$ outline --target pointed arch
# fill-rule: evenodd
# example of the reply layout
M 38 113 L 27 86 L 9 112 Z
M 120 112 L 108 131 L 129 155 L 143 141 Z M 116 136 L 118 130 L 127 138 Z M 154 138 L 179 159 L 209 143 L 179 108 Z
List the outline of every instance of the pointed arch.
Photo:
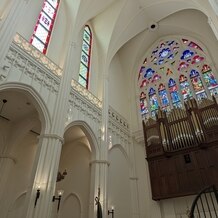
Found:
M 204 45 L 196 40 L 186 36 L 172 36 L 170 37 L 164 37 L 158 40 L 148 51 L 145 57 L 142 58 L 143 62 L 139 68 L 139 73 L 137 73 L 136 77 L 139 89 L 139 93 L 144 93 L 148 94 L 148 98 L 150 105 L 150 115 L 145 117 L 141 106 L 140 108 L 141 116 L 146 119 L 150 116 L 154 117 L 155 113 L 159 106 L 163 111 L 171 111 L 172 106 L 182 108 L 184 102 L 189 98 L 195 98 L 200 101 L 203 98 L 210 98 L 210 95 L 218 95 L 218 84 L 216 76 L 212 69 L 215 68 L 209 53 Z M 169 97 L 169 103 L 168 110 L 166 110 L 166 106 L 167 101 L 163 102 L 163 96 Z M 142 105 L 142 100 L 140 95 L 140 106 Z M 158 94 L 156 99 L 156 93 L 158 87 Z M 166 86 L 166 92 L 163 87 Z M 153 89 L 153 95 L 151 92 Z M 198 72 L 197 74 L 193 72 Z
M 92 159 L 94 160 L 99 158 L 99 147 L 96 135 L 95 134 L 92 130 L 90 126 L 89 126 L 86 122 L 82 121 L 77 120 L 79 121 L 74 121 L 66 126 L 65 131 L 64 130 L 65 134 L 67 130 L 68 130 L 72 127 L 76 126 L 80 127 L 85 134 L 88 139 L 89 142 L 91 147 L 92 153 L 91 151 L 92 155 Z
M 25 84 L 21 84 L 16 82 L 12 82 L 8 83 L 5 83 L 0 86 L 0 91 L 12 90 L 24 92 L 25 94 L 29 95 L 30 99 L 34 100 L 32 102 L 36 109 L 39 115 L 39 118 L 41 122 L 42 129 L 41 131 L 46 133 L 47 132 L 48 132 L 51 127 L 51 116 L 47 107 L 44 101 L 37 91 L 31 86 Z

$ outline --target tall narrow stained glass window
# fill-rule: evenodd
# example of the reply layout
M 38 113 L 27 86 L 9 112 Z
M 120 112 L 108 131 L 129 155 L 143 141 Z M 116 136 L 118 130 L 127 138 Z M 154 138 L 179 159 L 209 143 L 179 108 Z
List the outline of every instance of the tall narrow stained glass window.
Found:
M 171 98 L 173 106 L 177 107 L 181 107 L 180 97 L 178 92 L 178 88 L 176 84 L 175 80 L 174 80 L 171 78 L 170 77 L 168 84 L 169 91 Z
M 44 54 L 46 54 L 47 49 L 51 35 L 57 13 L 58 8 L 60 3 L 60 0 L 44 0 L 43 6 L 38 18 L 38 20 L 34 29 L 33 35 L 32 36 L 30 40 L 30 43 Z
M 184 100 L 186 100 L 188 98 L 192 98 L 192 93 L 190 89 L 190 86 L 186 76 L 182 75 L 180 75 L 179 79 L 181 92 Z
M 163 39 L 151 48 L 148 53 L 139 69 L 139 73 L 137 74 L 138 80 L 139 93 L 143 93 L 144 98 L 140 97 L 140 111 L 143 118 L 154 117 L 158 109 L 168 112 L 174 107 L 183 107 L 183 102 L 187 101 L 190 98 L 194 98 L 200 101 L 201 99 L 211 97 L 207 95 L 218 95 L 218 81 L 216 75 L 212 69 L 213 68 L 211 59 L 208 55 L 208 52 L 204 51 L 203 47 L 196 42 L 187 38 L 176 36 L 174 38 L 169 40 Z M 144 104 L 144 99 L 146 99 L 146 104 Z M 146 117 L 145 114 L 145 109 L 146 107 Z
M 208 88 L 211 94 L 211 95 L 215 95 L 218 94 L 218 84 L 216 79 L 211 69 L 208 65 L 205 65 L 202 67 L 202 71 L 203 77 L 205 81 L 206 85 Z
M 166 85 L 160 84 L 158 90 L 159 95 L 161 103 L 162 108 L 164 111 L 168 111 L 169 110 L 168 106 L 169 108 L 169 100 L 167 94 L 167 92 L 165 86 Z
M 192 85 L 198 100 L 208 97 L 207 96 L 205 92 L 203 84 L 201 79 L 200 76 L 199 72 L 193 69 L 192 69 L 190 73 L 190 77 Z
M 90 67 L 91 51 L 92 37 L 92 33 L 90 28 L 87 24 L 84 29 L 83 36 L 82 48 L 81 59 L 80 65 L 79 78 L 79 83 L 83 86 L 88 89 L 89 81 Z
M 155 116 L 157 109 L 158 111 L 158 106 L 159 106 L 157 97 L 155 89 L 151 88 L 150 87 L 149 94 L 149 99 L 151 114 L 151 116 Z

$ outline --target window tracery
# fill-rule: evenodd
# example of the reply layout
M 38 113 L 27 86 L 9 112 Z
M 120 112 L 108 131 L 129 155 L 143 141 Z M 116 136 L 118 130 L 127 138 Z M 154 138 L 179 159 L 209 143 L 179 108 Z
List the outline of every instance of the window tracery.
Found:
M 183 107 L 183 103 L 190 98 L 195 98 L 200 101 L 201 99 L 209 97 L 211 95 L 218 95 L 218 86 L 217 79 L 212 69 L 213 69 L 210 59 L 200 45 L 192 40 L 185 38 L 174 37 L 176 39 L 168 40 L 161 40 L 150 52 L 144 60 L 138 74 L 138 83 L 141 95 L 140 96 L 141 114 L 143 118 L 154 117 L 159 107 L 166 112 L 170 111 L 174 107 L 179 108 Z

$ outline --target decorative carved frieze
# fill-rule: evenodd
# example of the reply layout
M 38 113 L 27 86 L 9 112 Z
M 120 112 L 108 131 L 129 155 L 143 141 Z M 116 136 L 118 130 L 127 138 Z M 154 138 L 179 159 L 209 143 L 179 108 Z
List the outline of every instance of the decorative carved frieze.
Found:
M 99 108 L 102 108 L 102 102 L 90 92 L 85 88 L 79 84 L 79 83 L 74 80 L 72 80 L 71 84 L 74 90 L 76 90 L 79 94 L 80 92 L 80 95 L 84 96 L 86 99 Z
M 0 81 L 4 81 L 2 80 L 7 77 L 8 74 L 10 74 L 12 68 L 18 72 L 19 72 L 30 78 L 34 81 L 38 83 L 48 89 L 48 90 L 57 94 L 59 87 L 60 82 L 60 78 L 55 74 L 51 71 L 44 67 L 43 63 L 39 63 L 33 59 L 31 58 L 29 53 L 24 53 L 16 44 L 12 44 L 6 56 L 3 64 L 3 68 L 0 72 Z M 22 76 L 19 78 L 22 79 Z
M 63 75 L 62 74 L 62 69 L 54 63 L 46 56 L 29 43 L 28 41 L 18 34 L 16 34 L 14 38 L 14 39 L 13 43 L 20 47 L 21 49 L 27 53 L 38 62 L 42 64 L 44 66 L 50 71 L 51 71 L 55 74 L 59 76 Z
M 95 103 L 97 102 L 95 101 L 91 101 L 87 98 L 87 95 L 83 95 L 82 96 L 83 92 L 79 92 L 72 87 L 69 101 L 71 109 L 74 110 L 74 108 L 78 111 L 84 115 L 88 117 L 95 122 L 100 123 L 101 121 L 101 110 L 98 106 L 100 105 Z M 74 84 L 76 83 L 74 80 Z M 99 102 L 101 101 L 99 100 L 98 100 Z

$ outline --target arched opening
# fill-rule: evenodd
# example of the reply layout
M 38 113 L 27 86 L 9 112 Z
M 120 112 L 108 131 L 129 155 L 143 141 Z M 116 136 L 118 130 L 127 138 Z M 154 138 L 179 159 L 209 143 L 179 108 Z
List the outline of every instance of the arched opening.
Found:
M 13 214 L 17 214 L 16 217 L 24 217 L 24 202 L 25 196 L 21 195 L 21 193 L 25 193 L 30 185 L 34 160 L 35 160 L 38 142 L 38 135 L 40 134 L 43 124 L 40 120 L 38 110 L 36 107 L 36 101 L 33 96 L 31 96 L 29 92 L 22 90 L 8 88 L 0 91 L 0 172 L 2 176 L 0 182 L 0 186 L 1 190 L 0 194 L 1 206 L 1 217 L 13 217 Z M 16 196 L 22 196 L 19 198 Z
M 63 200 L 60 207 L 60 216 L 63 218 L 68 218 L 70 214 L 72 218 L 88 217 L 89 212 L 91 191 L 95 188 L 92 186 L 93 182 L 92 169 L 90 165 L 91 160 L 95 157 L 95 148 L 93 147 L 93 143 L 92 137 L 88 132 L 92 130 L 87 129 L 87 126 L 83 122 L 79 123 L 74 123 L 68 126 L 65 132 L 64 137 L 64 143 L 62 149 L 60 160 L 59 169 L 56 186 L 56 194 L 58 190 L 64 190 Z M 53 213 L 52 217 L 56 217 L 57 211 L 57 204 L 54 204 L 53 209 Z M 67 175 L 63 176 L 63 173 L 66 169 Z

